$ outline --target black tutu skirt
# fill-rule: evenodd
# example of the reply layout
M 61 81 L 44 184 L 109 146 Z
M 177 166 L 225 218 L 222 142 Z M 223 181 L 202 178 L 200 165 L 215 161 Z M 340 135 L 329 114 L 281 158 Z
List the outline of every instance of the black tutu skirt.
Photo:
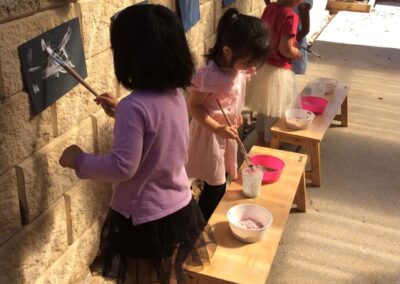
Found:
M 175 278 L 179 284 L 185 280 L 184 265 L 201 266 L 209 261 L 216 248 L 216 244 L 210 228 L 207 224 L 196 202 L 192 199 L 189 204 L 176 212 L 160 219 L 137 225 L 133 225 L 131 220 L 111 209 L 109 211 L 102 230 L 99 250 L 95 259 L 90 266 L 92 274 L 115 280 L 119 283 L 169 283 L 171 278 Z M 143 265 L 147 265 L 153 274 L 144 277 Z

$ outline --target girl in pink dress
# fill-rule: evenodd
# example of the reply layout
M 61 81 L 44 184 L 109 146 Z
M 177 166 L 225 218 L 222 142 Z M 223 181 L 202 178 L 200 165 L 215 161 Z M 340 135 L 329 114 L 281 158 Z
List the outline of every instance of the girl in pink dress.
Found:
M 237 128 L 241 121 L 241 112 L 244 102 L 246 82 L 250 76 L 250 71 L 254 69 L 254 65 L 263 62 L 269 46 L 268 33 L 264 24 L 258 18 L 241 14 L 234 7 L 225 12 L 218 24 L 216 43 L 207 56 L 207 64 L 196 73 L 192 80 L 192 85 L 189 89 L 188 107 L 192 120 L 190 125 L 189 140 L 188 161 L 186 168 L 189 177 L 194 177 L 204 181 L 204 187 L 199 199 L 199 206 L 206 220 L 209 219 L 225 192 L 227 172 L 233 180 L 237 178 L 237 145 L 235 139 L 237 135 Z M 216 99 L 220 102 L 230 120 L 235 126 L 228 126 L 218 106 Z

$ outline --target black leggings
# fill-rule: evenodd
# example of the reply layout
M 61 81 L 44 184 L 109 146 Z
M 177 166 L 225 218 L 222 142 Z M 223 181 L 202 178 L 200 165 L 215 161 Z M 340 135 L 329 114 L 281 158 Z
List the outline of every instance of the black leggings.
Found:
M 206 221 L 208 221 L 217 206 L 224 195 L 226 190 L 226 181 L 224 184 L 218 185 L 213 186 L 208 184 L 204 181 L 204 185 L 198 201 L 198 204 L 201 210 Z

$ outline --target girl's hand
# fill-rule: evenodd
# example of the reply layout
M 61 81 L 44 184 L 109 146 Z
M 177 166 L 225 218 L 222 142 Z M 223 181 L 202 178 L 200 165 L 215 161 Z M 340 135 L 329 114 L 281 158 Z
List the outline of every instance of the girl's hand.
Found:
M 215 134 L 222 138 L 227 139 L 236 139 L 237 135 L 237 128 L 233 126 L 232 127 L 227 125 L 221 125 L 215 130 Z
M 296 48 L 297 52 L 294 58 L 295 59 L 301 59 L 303 57 L 300 49 Z
M 94 100 L 96 103 L 101 105 L 107 115 L 111 117 L 115 117 L 116 109 L 117 104 L 118 102 L 114 96 L 109 93 L 105 93 L 99 96 Z
M 83 153 L 83 152 L 80 147 L 79 147 L 76 145 L 71 145 L 64 150 L 59 160 L 59 164 L 63 167 L 66 167 L 74 169 L 75 161 L 79 154 Z

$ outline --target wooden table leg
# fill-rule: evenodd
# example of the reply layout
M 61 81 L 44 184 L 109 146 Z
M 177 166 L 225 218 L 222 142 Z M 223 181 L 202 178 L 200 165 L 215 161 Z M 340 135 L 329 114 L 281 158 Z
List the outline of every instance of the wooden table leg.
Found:
M 347 95 L 341 106 L 341 124 L 343 127 L 347 127 L 348 125 L 348 104 Z
M 312 185 L 319 187 L 321 183 L 321 177 L 320 158 L 320 143 L 318 142 L 311 142 L 310 145 L 310 151 L 311 171 L 311 177 Z
M 270 147 L 275 149 L 279 149 L 280 142 L 280 138 L 279 135 L 275 134 L 273 134 L 272 137 L 270 144 Z
M 185 284 L 198 284 L 198 279 L 191 276 L 190 277 L 189 275 L 184 283 Z
M 300 180 L 296 194 L 295 198 L 297 206 L 297 210 L 301 212 L 306 212 L 306 185 L 305 172 L 304 172 Z

